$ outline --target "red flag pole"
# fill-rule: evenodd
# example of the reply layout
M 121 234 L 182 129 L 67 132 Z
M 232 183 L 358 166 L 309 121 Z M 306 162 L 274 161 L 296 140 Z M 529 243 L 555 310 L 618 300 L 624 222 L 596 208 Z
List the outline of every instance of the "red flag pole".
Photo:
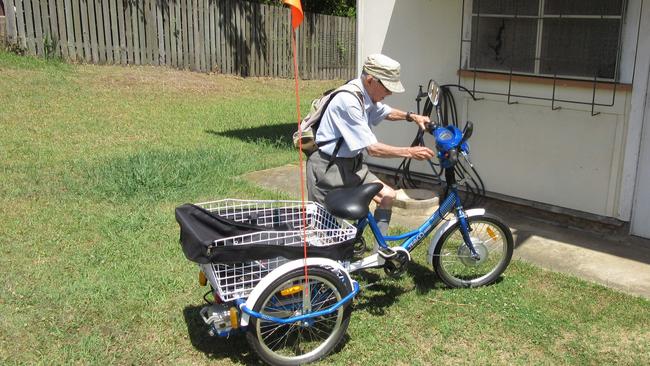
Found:
M 307 224 L 305 198 L 305 180 L 303 170 L 302 135 L 300 128 L 301 119 L 299 91 L 297 52 L 296 35 L 295 30 L 303 20 L 302 6 L 299 0 L 284 0 L 284 3 L 291 6 L 291 21 L 292 25 L 291 32 L 295 87 L 297 120 L 299 135 L 299 170 L 302 208 L 303 234 L 303 257 L 305 281 L 303 304 L 303 311 L 311 311 L 310 290 L 308 274 L 307 257 Z
M 299 155 L 300 184 L 302 208 L 303 234 L 303 249 L 305 265 L 305 273 L 306 281 L 308 280 L 306 260 L 307 258 L 307 232 L 306 230 L 307 224 L 305 198 L 305 180 L 303 168 L 302 137 L 302 131 L 300 131 L 300 122 L 301 117 L 299 92 L 298 69 L 296 50 L 297 50 L 295 29 L 292 29 L 292 43 L 293 55 L 294 77 L 295 85 L 296 105 L 297 119 L 299 135 L 299 141 L 300 148 L 298 153 Z

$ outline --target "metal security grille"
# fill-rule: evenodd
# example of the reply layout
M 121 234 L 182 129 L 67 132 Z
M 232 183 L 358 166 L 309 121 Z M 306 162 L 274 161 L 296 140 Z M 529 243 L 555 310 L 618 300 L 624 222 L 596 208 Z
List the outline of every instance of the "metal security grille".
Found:
M 528 74 L 548 76 L 558 75 L 566 77 L 607 79 L 615 82 L 618 74 L 618 60 L 625 2 L 621 0 L 576 0 L 572 1 L 548 0 L 473 0 L 472 7 L 470 69 L 497 71 L 514 71 Z
M 460 70 L 476 72 L 490 72 L 510 75 L 510 84 L 513 76 L 535 76 L 553 79 L 553 90 L 548 99 L 522 95 L 518 97 L 587 104 L 596 105 L 610 106 L 614 104 L 616 85 L 619 81 L 623 23 L 627 4 L 627 0 L 473 0 L 463 3 L 464 13 L 461 42 Z M 592 101 L 560 100 L 555 98 L 555 79 L 586 80 L 593 82 L 594 91 Z M 595 103 L 595 91 L 599 84 L 614 84 L 611 103 Z M 490 94 L 500 94 L 512 97 L 510 85 L 507 92 Z

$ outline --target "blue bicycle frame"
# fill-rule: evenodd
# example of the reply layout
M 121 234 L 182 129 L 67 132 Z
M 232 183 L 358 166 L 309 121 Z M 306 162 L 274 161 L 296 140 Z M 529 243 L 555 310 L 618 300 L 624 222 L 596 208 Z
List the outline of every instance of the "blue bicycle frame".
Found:
M 469 234 L 471 230 L 468 224 L 466 215 L 463 209 L 461 200 L 459 196 L 456 184 L 449 185 L 448 195 L 439 207 L 421 226 L 414 230 L 397 236 L 384 236 L 380 231 L 373 215 L 369 212 L 366 218 L 362 219 L 356 224 L 358 232 L 362 233 L 366 226 L 369 225 L 373 234 L 381 248 L 389 249 L 387 242 L 403 240 L 400 246 L 410 252 L 414 249 L 429 235 L 445 216 L 455 208 L 455 213 L 459 221 L 462 235 L 465 243 L 470 251 L 472 258 L 479 259 L 479 256 L 474 247 L 470 238 Z

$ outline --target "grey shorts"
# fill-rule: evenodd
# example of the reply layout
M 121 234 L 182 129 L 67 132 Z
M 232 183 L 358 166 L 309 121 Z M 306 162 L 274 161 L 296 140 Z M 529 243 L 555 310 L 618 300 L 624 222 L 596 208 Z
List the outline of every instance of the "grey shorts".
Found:
M 326 195 L 333 189 L 355 187 L 367 183 L 378 181 L 377 177 L 369 171 L 367 166 L 363 161 L 363 157 L 361 154 L 354 158 L 336 158 L 330 167 L 328 168 L 330 156 L 320 151 L 316 151 L 308 158 L 306 166 L 306 171 L 308 194 L 309 200 L 321 203 L 323 203 Z

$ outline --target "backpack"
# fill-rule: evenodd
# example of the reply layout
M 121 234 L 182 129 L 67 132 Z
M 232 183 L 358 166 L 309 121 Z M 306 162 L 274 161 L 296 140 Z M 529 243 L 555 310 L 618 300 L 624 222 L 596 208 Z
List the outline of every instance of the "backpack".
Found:
M 316 133 L 323 115 L 329 104 L 335 95 L 341 92 L 347 92 L 353 94 L 359 101 L 363 109 L 363 95 L 360 89 L 356 86 L 347 83 L 337 88 L 324 92 L 322 96 L 312 101 L 309 113 L 302 120 L 298 131 L 294 132 L 293 137 L 293 143 L 296 148 L 300 148 L 300 133 L 302 130 L 302 151 L 308 156 L 319 149 L 315 141 Z M 337 145 L 332 156 L 332 160 L 335 157 L 343 141 L 342 137 L 319 143 L 322 146 L 338 140 Z

